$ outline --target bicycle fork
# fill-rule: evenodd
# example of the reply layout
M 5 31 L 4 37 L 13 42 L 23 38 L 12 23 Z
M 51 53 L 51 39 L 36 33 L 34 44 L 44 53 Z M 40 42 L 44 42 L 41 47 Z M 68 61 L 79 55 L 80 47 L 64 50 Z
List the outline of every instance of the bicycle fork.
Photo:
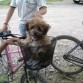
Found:
M 35 78 L 35 83 L 39 83 L 37 81 L 37 79 L 43 83 L 51 83 L 47 81 L 49 80 L 45 79 L 45 77 L 38 71 L 32 71 L 32 74 Z

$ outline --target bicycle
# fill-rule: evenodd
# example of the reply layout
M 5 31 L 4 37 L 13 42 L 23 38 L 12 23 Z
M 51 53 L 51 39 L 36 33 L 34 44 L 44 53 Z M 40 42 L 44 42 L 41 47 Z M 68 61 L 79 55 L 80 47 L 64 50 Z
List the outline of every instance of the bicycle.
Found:
M 45 46 L 52 45 L 53 47 L 52 50 L 50 50 L 51 52 L 50 52 L 52 56 L 51 59 L 42 64 L 42 63 L 38 63 L 35 68 L 32 69 L 30 65 L 31 63 L 35 61 L 33 61 L 30 63 L 30 61 L 29 61 L 29 64 L 26 64 L 27 61 L 25 57 L 27 55 L 28 52 L 27 52 L 27 48 L 24 49 L 24 48 L 21 48 L 21 51 L 23 56 L 23 63 L 22 64 L 24 64 L 24 74 L 23 73 L 21 77 L 20 83 L 51 83 L 49 82 L 50 81 L 50 79 L 47 80 L 44 76 L 46 76 L 46 72 L 43 73 L 43 75 L 41 75 L 41 71 L 43 72 L 43 70 L 42 69 L 45 69 L 48 67 L 52 64 L 52 59 L 53 59 L 53 52 L 55 48 L 56 40 L 55 37 L 50 37 L 51 38 L 51 44 L 45 45 Z M 14 34 L 0 35 L 0 37 L 4 37 L 7 38 L 8 36 L 11 36 L 11 37 L 17 37 Z M 13 75 L 14 74 L 14 71 L 13 71 L 13 74 L 11 70 L 10 73 L 8 73 L 8 82 L 11 82 L 9 81 L 9 77 L 11 73 Z M 22 38 L 22 37 L 19 37 L 19 38 Z M 35 48 L 35 47 L 32 47 L 32 48 Z M 44 74 L 45 73 L 45 75 Z M 39 79 L 37 80 L 37 79 Z M 38 81 L 38 80 L 40 80 Z M 6 52 L 7 52 L 7 51 Z M 8 58 L 9 59 L 9 58 Z M 28 58 L 29 59 L 29 58 Z M 30 59 L 31 60 L 31 59 Z M 1 62 L 2 62 L 2 61 Z M 20 65 L 21 66 L 21 65 Z M 9 66 L 10 67 L 10 66 Z M 19 69 L 19 68 L 18 68 Z M 50 74 L 49 74 L 50 75 Z M 43 75 L 44 75 L 44 76 Z M 40 82 L 39 82 L 40 81 Z
M 82 51 L 83 47 L 83 41 L 81 41 L 74 37 L 66 35 L 59 35 L 61 36 L 53 37 L 53 42 L 56 42 L 55 46 L 54 44 L 53 57 L 51 63 L 50 61 L 51 67 L 52 65 L 54 69 L 55 69 L 60 73 L 70 75 L 77 74 L 83 71 L 83 58 L 82 60 L 83 56 L 82 53 L 83 55 L 83 49 Z M 28 75 L 29 76 L 33 78 L 35 82 L 32 83 L 38 83 L 37 82 L 37 80 L 38 76 L 40 81 L 40 77 L 42 79 L 42 81 L 41 79 L 42 83 L 49 83 L 48 81 L 43 78 L 42 77 L 42 76 L 39 71 L 36 71 L 36 74 L 34 71 L 30 71 L 27 73 Z M 21 83 L 30 83 L 32 82 L 25 82 L 25 79 L 26 81 L 27 76 L 26 73 L 24 73 L 21 78 Z M 30 75 L 28 74 L 30 73 Z M 64 46 L 66 47 L 63 47 Z
M 17 72 L 19 69 L 22 69 L 23 65 L 24 64 L 23 61 L 21 62 L 18 61 L 19 58 L 22 57 L 21 51 L 20 48 L 18 46 L 14 46 L 14 45 L 8 45 L 7 48 L 4 50 L 4 52 L 2 52 L 1 56 L 0 56 L 0 78 L 3 81 L 3 83 L 5 83 L 6 82 L 7 83 L 8 82 L 9 83 L 10 81 L 14 81 L 15 80 L 14 76 Z M 11 36 L 11 34 L 8 32 L 4 35 L 3 33 L 0 34 L 1 39 L 2 38 L 2 40 L 6 39 L 8 36 Z M 19 37 L 20 39 L 21 37 Z M 5 77 L 6 79 L 4 79 Z M 0 81 L 0 83 L 2 82 Z M 3 42 L 3 41 L 0 41 Z M 13 36 L 13 35 L 12 35 Z M 14 48 L 14 49 L 13 48 Z
M 51 62 L 50 63 L 53 67 L 55 69 L 59 71 L 60 73 L 67 74 L 71 75 L 79 73 L 82 71 L 83 71 L 83 59 L 80 59 L 83 57 L 82 54 L 83 50 L 82 52 L 83 46 L 83 41 L 81 41 L 74 37 L 66 35 L 59 35 L 61 36 L 53 37 L 53 41 L 57 43 L 54 45 L 54 49 L 55 49 L 53 54 L 53 58 Z M 27 83 L 31 83 L 30 80 L 33 80 L 33 83 L 37 83 L 37 79 L 39 76 L 39 80 L 43 81 L 42 83 L 49 83 L 48 81 L 43 78 L 42 77 L 41 73 L 40 75 L 40 70 L 35 71 L 31 70 L 28 72 L 27 69 L 29 68 L 25 68 L 28 66 L 25 66 L 24 69 L 25 69 L 25 73 L 22 75 L 21 79 L 21 83 Z M 26 81 L 27 76 L 29 81 L 27 82 L 26 82 L 27 80 Z M 80 53 L 80 56 L 77 55 Z M 48 66 L 47 64 L 46 68 Z M 41 78 L 43 79 L 41 80 L 40 78 Z
M 74 37 L 66 35 L 59 35 L 61 36 L 57 36 L 56 39 L 56 51 L 55 49 L 53 60 L 54 58 L 53 62 L 55 70 L 56 69 L 61 73 L 70 75 L 77 74 L 83 71 L 83 40 L 81 41 L 78 39 Z

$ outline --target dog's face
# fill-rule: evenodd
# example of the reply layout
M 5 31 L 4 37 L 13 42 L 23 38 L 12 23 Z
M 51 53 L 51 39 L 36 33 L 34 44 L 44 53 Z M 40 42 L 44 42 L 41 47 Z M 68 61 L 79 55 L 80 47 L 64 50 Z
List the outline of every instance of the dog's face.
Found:
M 26 25 L 26 30 L 30 33 L 28 34 L 36 40 L 40 40 L 39 39 L 43 38 L 43 35 L 44 37 L 47 33 L 50 27 L 49 24 L 48 24 L 44 21 L 40 19 L 35 19 L 37 18 L 33 19 L 27 22 Z

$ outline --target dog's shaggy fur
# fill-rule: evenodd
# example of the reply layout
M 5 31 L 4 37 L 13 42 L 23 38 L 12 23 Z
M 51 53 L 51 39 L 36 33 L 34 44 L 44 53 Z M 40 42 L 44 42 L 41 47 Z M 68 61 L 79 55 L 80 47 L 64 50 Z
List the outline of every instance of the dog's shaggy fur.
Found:
M 40 44 L 47 44 L 48 41 L 47 40 L 46 35 L 50 27 L 49 24 L 48 24 L 44 21 L 40 19 L 34 18 L 36 19 L 33 19 L 26 23 L 26 29 L 29 33 L 29 34 L 33 39 L 34 40 L 43 42 Z
M 32 19 L 26 23 L 26 30 L 28 31 L 29 35 L 29 36 L 24 42 L 25 45 L 29 45 L 27 46 L 30 47 L 30 51 L 29 49 L 30 53 L 34 53 L 32 55 L 34 56 L 31 56 L 35 59 L 39 59 L 41 61 L 45 61 L 43 60 L 48 59 L 48 56 L 50 55 L 46 54 L 49 49 L 50 52 L 49 48 L 51 48 L 49 45 L 51 42 L 49 38 L 48 36 L 47 38 L 47 33 L 50 27 L 49 24 L 48 24 L 44 21 L 40 19 L 34 18 L 36 19 Z

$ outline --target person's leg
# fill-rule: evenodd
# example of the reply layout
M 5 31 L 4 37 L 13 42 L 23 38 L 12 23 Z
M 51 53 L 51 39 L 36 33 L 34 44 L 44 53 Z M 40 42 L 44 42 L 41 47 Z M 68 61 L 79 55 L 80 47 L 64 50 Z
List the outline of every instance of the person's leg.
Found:
M 24 24 L 19 24 L 19 29 L 22 36 L 26 36 L 26 25 Z

